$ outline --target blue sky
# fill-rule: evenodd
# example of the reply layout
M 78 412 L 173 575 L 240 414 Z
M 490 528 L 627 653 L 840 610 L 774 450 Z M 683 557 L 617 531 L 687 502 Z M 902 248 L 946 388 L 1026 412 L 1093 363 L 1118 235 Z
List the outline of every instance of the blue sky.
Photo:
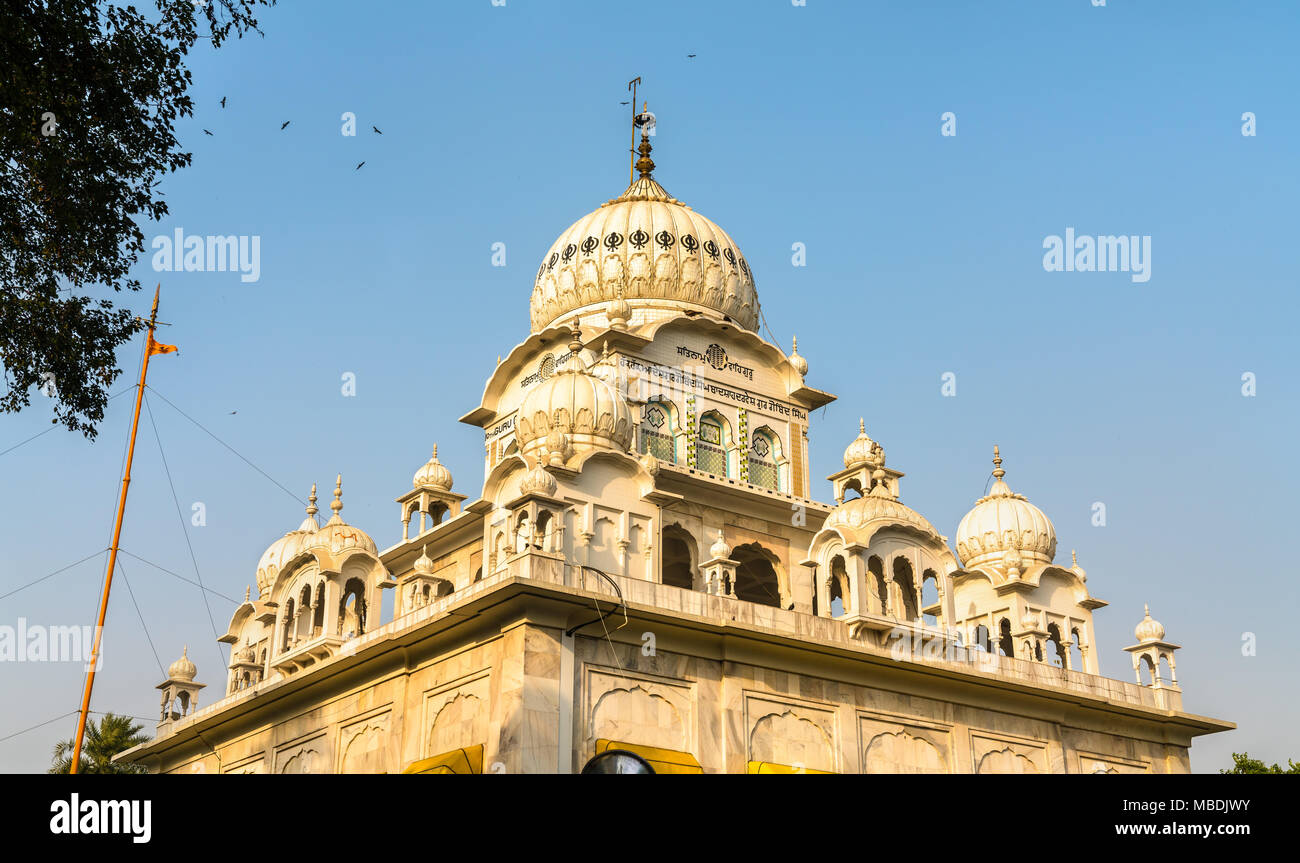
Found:
M 482 477 L 482 433 L 455 420 L 475 406 L 496 359 L 528 334 L 528 296 L 540 257 L 563 228 L 626 186 L 629 78 L 658 117 L 655 178 L 734 237 L 754 270 L 766 321 L 786 348 L 796 333 L 814 385 L 840 397 L 813 417 L 813 475 L 832 473 L 861 416 L 904 478 L 903 499 L 949 535 L 985 486 L 993 443 L 1001 445 L 1009 483 L 1055 520 L 1061 561 L 1076 547 L 1093 593 L 1112 604 L 1095 615 L 1103 673 L 1131 680 L 1126 647 L 1146 601 L 1177 643 L 1186 710 L 1237 721 L 1241 729 L 1194 744 L 1193 769 L 1216 771 L 1235 749 L 1272 761 L 1296 757 L 1297 696 L 1288 617 L 1297 605 L 1292 549 L 1297 409 L 1295 221 L 1299 7 L 1285 3 L 909 3 L 785 2 L 629 4 L 476 0 L 451 3 L 286 3 L 261 15 L 266 35 L 192 55 L 196 116 L 179 127 L 195 163 L 163 184 L 172 215 L 144 232 L 261 236 L 261 280 L 247 285 L 234 273 L 154 273 L 147 255 L 136 270 L 143 283 L 163 282 L 162 338 L 182 351 L 153 360 L 150 385 L 297 496 L 343 472 L 345 516 L 387 547 L 401 537 L 396 503 L 435 441 L 461 492 L 474 496 Z M 198 574 L 213 591 L 238 601 L 265 546 L 302 520 L 302 504 L 154 397 L 142 421 L 122 548 L 191 580 Z M 112 402 L 96 443 L 58 429 L 0 457 L 5 548 L 0 594 L 107 547 L 131 409 L 129 394 Z M 165 667 L 188 642 L 209 704 L 221 690 L 225 664 L 198 589 L 126 555 L 110 607 L 106 653 L 92 708 L 156 717 L 159 667 L 139 617 Z M 4 664 L 2 737 L 77 708 L 83 672 L 77 664 Z M 102 555 L 0 601 L 0 623 L 92 623 L 105 562 Z M 1151 236 L 1151 280 L 1138 284 L 1125 273 L 1045 272 L 1042 240 L 1072 227 L 1078 234 Z M 75 716 L 0 742 L 0 768 L 43 771 L 55 740 L 72 736 Z M 50 409 L 39 395 L 25 414 L 0 416 L 0 451 L 49 428 Z M 140 345 L 124 349 L 119 391 L 134 383 Z M 209 595 L 218 634 L 236 605 Z M 490 266 L 494 242 L 506 243 L 507 267 Z M 177 496 L 174 502 L 153 430 L 156 424 Z M 357 136 L 339 134 L 345 111 L 357 115 Z M 940 395 L 943 373 L 956 374 L 957 396 Z M 957 135 L 941 136 L 942 113 L 956 114 Z M 1257 135 L 1241 135 L 1243 112 L 1256 114 Z M 807 266 L 791 266 L 795 242 L 807 246 Z M 356 375 L 356 397 L 340 394 L 345 372 Z M 206 526 L 189 524 L 194 502 L 205 506 Z M 1096 501 L 1107 506 L 1105 527 L 1090 523 Z M 1245 372 L 1258 381 L 1254 398 L 1241 395 Z M 1255 634 L 1255 656 L 1242 655 L 1243 634 Z M 150 290 L 128 300 L 147 314 Z

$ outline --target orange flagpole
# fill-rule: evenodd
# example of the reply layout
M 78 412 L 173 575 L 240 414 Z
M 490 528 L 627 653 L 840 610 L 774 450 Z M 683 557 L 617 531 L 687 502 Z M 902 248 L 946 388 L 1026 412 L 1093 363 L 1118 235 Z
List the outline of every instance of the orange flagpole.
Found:
M 156 290 L 150 317 L 147 323 L 147 342 L 141 369 L 131 429 L 129 445 L 116 516 L 107 573 L 100 602 L 93 646 L 86 678 L 69 773 L 77 774 L 84 737 L 92 691 L 100 652 L 102 635 L 118 550 L 132 466 L 136 436 L 148 366 L 153 353 L 170 353 L 177 350 L 175 346 L 160 344 L 154 339 L 159 301 L 160 284 Z

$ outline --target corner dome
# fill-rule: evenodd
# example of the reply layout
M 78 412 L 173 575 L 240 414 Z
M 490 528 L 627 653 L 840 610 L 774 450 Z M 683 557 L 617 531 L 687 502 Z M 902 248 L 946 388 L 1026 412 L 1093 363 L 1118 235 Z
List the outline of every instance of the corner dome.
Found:
M 824 528 L 837 528 L 865 544 L 877 528 L 889 525 L 908 527 L 937 538 L 941 535 L 924 516 L 891 497 L 874 495 L 846 500 L 833 508 L 824 522 Z
M 570 353 L 557 361 L 555 374 L 531 387 L 519 407 L 516 434 L 521 453 L 536 464 L 563 465 L 577 449 L 608 448 L 625 453 L 630 447 L 635 426 L 632 412 L 626 401 L 610 384 L 590 372 L 581 357 L 582 347 L 575 322 L 569 347 Z
M 333 515 L 317 532 L 309 536 L 303 543 L 303 551 L 317 548 L 328 550 L 331 555 L 339 555 L 351 549 L 359 549 L 373 556 L 378 557 L 378 548 L 373 539 L 364 531 L 357 527 L 348 524 L 340 517 L 343 506 L 341 499 L 341 473 L 337 478 L 334 499 L 330 505 Z
M 444 491 L 449 491 L 453 484 L 453 479 L 449 470 L 438 461 L 436 442 L 433 446 L 431 459 L 417 471 L 413 478 L 413 488 L 430 487 Z
M 314 483 L 309 496 L 309 505 L 306 509 L 307 516 L 297 529 L 290 531 L 270 545 L 259 560 L 256 572 L 256 578 L 259 590 L 259 597 L 264 597 L 271 588 L 279 572 L 291 561 L 302 553 L 319 530 L 320 526 L 316 519 L 317 507 L 316 487 Z
M 885 455 L 882 446 L 870 438 L 865 432 L 864 420 L 860 417 L 859 434 L 845 450 L 843 460 L 846 469 L 864 465 L 876 468 L 883 468 L 885 461 Z
M 187 658 L 187 645 L 183 650 L 182 657 L 171 664 L 168 669 L 168 678 L 173 680 L 188 681 L 192 681 L 196 675 L 197 671 L 195 664 Z
M 1144 616 L 1135 629 L 1135 636 L 1139 643 L 1146 643 L 1162 641 L 1165 637 L 1165 629 L 1162 624 L 1152 618 L 1149 612 L 1149 606 L 1144 606 Z
M 1005 473 L 999 451 L 996 446 L 993 475 L 996 479 L 988 495 L 978 500 L 975 505 L 962 519 L 957 530 L 957 552 L 963 567 L 970 568 L 1001 564 L 1008 552 L 1016 552 L 1024 564 L 1040 563 L 1049 565 L 1055 557 L 1057 541 L 1052 523 L 1040 509 L 1028 502 L 1024 495 L 1013 493 L 1003 478 Z
M 651 175 L 650 144 L 643 131 L 638 177 L 623 194 L 573 223 L 549 248 L 539 267 L 531 300 L 531 329 L 536 333 L 577 313 L 606 317 L 611 321 L 640 313 L 637 324 L 659 311 L 664 314 L 696 309 L 724 316 L 748 330 L 757 332 L 760 311 L 752 272 L 735 242 L 718 225 L 671 196 Z

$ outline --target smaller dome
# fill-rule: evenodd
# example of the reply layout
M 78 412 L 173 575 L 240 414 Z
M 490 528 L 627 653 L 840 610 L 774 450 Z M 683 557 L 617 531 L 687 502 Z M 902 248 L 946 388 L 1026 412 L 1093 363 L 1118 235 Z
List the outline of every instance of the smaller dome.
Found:
M 234 657 L 236 664 L 256 664 L 256 653 L 254 648 L 250 645 L 246 643 L 244 647 L 235 652 Z
M 422 554 L 414 561 L 414 570 L 417 575 L 430 575 L 433 571 L 433 560 L 427 556 L 427 543 L 422 549 Z
M 1144 616 L 1135 629 L 1135 636 L 1140 643 L 1162 641 L 1165 636 L 1165 629 L 1162 624 L 1152 618 L 1149 612 L 1149 606 L 1144 605 Z
M 993 475 L 995 480 L 986 496 L 979 499 L 957 526 L 957 554 L 964 568 L 1005 565 L 1008 552 L 1015 551 L 1022 560 L 1021 569 L 1036 563 L 1051 564 L 1056 553 L 1056 537 L 1053 525 L 1041 510 L 1029 502 L 1025 496 L 1013 492 L 1005 481 L 999 449 L 995 446 Z
M 170 679 L 188 682 L 193 680 L 197 672 L 196 667 L 193 662 L 188 659 L 187 652 L 187 645 L 183 650 L 182 657 L 171 664 L 168 669 L 168 678 Z
M 860 429 L 859 434 L 850 444 L 844 453 L 844 462 L 845 468 L 852 468 L 865 465 L 877 468 L 883 468 L 885 461 L 885 455 L 881 446 L 866 434 L 864 421 L 860 418 Z
M 558 489 L 558 483 L 554 476 L 539 465 L 529 471 L 520 483 L 520 494 L 536 494 L 545 497 L 553 497 Z
M 710 549 L 710 554 L 713 559 L 728 559 L 731 553 L 731 549 L 724 539 L 723 532 L 720 528 L 717 533 L 717 537 Z
M 256 577 L 259 588 L 259 597 L 264 596 L 270 589 L 280 571 L 291 561 L 303 552 L 320 526 L 316 519 L 317 507 L 316 487 L 314 483 L 309 496 L 309 505 L 306 509 L 307 516 L 297 529 L 289 532 L 271 544 L 261 557 L 257 566 Z
M 919 513 L 891 497 L 869 496 L 861 498 L 853 498 L 836 505 L 827 516 L 824 527 L 837 528 L 850 535 L 866 533 L 868 537 L 876 528 L 891 525 L 908 527 L 936 538 L 941 537 L 931 523 Z
M 1075 573 L 1080 579 L 1081 581 L 1086 582 L 1087 578 L 1087 574 L 1085 569 L 1079 565 L 1076 550 L 1071 551 L 1072 562 L 1071 571 Z
M 533 386 L 526 394 L 518 410 L 516 438 L 524 455 L 534 461 L 545 448 L 550 463 L 562 465 L 574 449 L 606 448 L 625 453 L 631 444 L 636 423 L 629 405 L 616 388 L 588 369 L 583 357 L 579 331 L 574 323 L 568 354 L 556 362 L 554 374 Z
M 808 371 L 808 364 L 805 358 L 798 353 L 797 342 L 797 337 L 793 337 L 793 352 L 788 356 L 788 360 L 796 372 L 802 377 L 807 375 Z
M 1027 609 L 1021 619 L 1021 626 L 1023 630 L 1030 631 L 1037 631 L 1040 624 L 1039 615 L 1030 609 Z
M 431 459 L 414 475 L 413 486 L 417 488 L 424 487 L 430 487 L 449 492 L 453 484 L 453 479 L 449 470 L 438 461 L 436 442 L 433 446 Z

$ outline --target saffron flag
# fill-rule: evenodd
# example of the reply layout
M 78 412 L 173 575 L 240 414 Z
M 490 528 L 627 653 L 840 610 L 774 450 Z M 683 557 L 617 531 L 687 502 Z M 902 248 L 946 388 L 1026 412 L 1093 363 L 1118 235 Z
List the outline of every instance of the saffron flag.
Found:
M 148 351 L 150 355 L 170 353 L 178 351 L 178 347 L 173 345 L 169 345 L 157 342 L 150 338 Z

